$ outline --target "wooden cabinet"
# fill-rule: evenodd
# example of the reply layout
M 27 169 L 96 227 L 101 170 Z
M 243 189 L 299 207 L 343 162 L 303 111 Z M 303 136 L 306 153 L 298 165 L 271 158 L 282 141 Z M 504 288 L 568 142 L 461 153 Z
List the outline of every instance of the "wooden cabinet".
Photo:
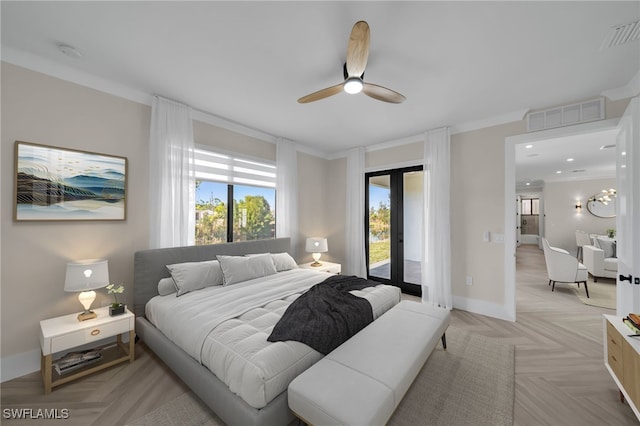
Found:
M 604 318 L 605 343 L 604 347 L 605 351 L 605 365 L 619 388 L 621 393 L 629 404 L 637 417 L 640 419 L 640 338 L 628 336 L 634 333 L 623 322 L 623 318 L 615 316 L 605 315 Z

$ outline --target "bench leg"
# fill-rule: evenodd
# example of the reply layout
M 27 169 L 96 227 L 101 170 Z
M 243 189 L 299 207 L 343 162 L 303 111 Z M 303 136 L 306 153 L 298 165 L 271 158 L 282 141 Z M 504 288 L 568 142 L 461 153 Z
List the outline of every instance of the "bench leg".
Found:
M 446 351 L 447 347 L 446 342 L 446 334 L 447 333 L 443 334 L 441 338 L 443 347 Z

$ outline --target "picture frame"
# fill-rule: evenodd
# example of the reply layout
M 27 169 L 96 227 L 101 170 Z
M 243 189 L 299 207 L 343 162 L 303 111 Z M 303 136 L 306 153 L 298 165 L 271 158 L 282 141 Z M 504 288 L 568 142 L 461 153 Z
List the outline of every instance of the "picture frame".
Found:
M 85 221 L 89 220 L 116 221 L 126 220 L 127 170 L 127 158 L 118 156 L 20 141 L 15 141 L 14 182 L 14 221 Z

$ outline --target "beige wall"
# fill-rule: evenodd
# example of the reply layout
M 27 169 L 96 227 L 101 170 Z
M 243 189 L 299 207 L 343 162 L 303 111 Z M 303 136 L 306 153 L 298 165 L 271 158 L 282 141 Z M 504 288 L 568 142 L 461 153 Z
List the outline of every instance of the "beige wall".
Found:
M 322 254 L 322 259 L 329 261 L 335 260 L 334 240 L 329 233 L 328 221 L 325 213 L 327 193 L 331 191 L 326 182 L 326 177 L 328 173 L 328 161 L 321 158 L 298 152 L 298 204 L 299 208 L 298 215 L 298 243 L 296 249 L 296 258 L 299 263 L 312 262 L 311 254 L 305 251 L 305 238 L 310 237 L 327 237 L 328 247 L 328 252 Z
M 582 230 L 588 233 L 605 234 L 605 229 L 616 227 L 616 218 L 600 218 L 589 213 L 586 207 L 588 198 L 604 189 L 616 188 L 616 178 L 606 179 L 564 182 L 547 183 L 543 191 L 545 220 L 545 233 L 550 245 L 562 248 L 571 252 L 576 252 L 575 230 Z M 581 200 L 582 208 L 578 213 L 575 207 L 576 200 Z
M 323 183 L 325 186 L 325 201 L 323 210 L 329 247 L 329 251 L 326 255 L 326 259 L 344 264 L 346 259 L 346 242 L 345 238 L 346 208 L 346 171 L 347 163 L 346 158 L 342 158 L 333 160 L 327 162 L 327 174 Z
M 1 250 L 1 307 L 2 341 L 0 357 L 4 358 L 38 350 L 38 325 L 40 320 L 81 310 L 77 295 L 63 292 L 66 263 L 71 260 L 90 258 L 105 258 L 109 260 L 110 279 L 113 283 L 125 283 L 125 303 L 132 305 L 133 252 L 149 247 L 148 194 L 154 187 L 149 182 L 148 150 L 149 146 L 150 107 L 8 64 L 2 62 L 2 122 L 0 168 L 2 200 L 0 204 Z M 12 215 L 13 203 L 14 144 L 18 140 L 128 157 L 127 220 L 119 222 L 15 222 Z M 328 235 L 333 246 L 332 228 L 325 219 L 325 194 L 333 191 L 325 185 L 330 161 L 299 152 L 299 225 L 301 240 L 298 245 L 299 258 L 305 259 L 303 238 L 312 235 Z M 276 145 L 194 120 L 194 138 L 197 143 L 275 161 Z M 100 306 L 109 299 L 104 291 L 97 291 L 98 296 L 93 306 Z M 332 218 L 343 224 L 343 214 Z M 338 246 L 336 259 L 341 259 Z
M 504 244 L 493 241 L 489 242 L 483 241 L 483 232 L 488 231 L 494 234 L 504 234 L 504 149 L 506 137 L 524 133 L 525 127 L 524 122 L 517 122 L 454 135 L 451 139 L 451 191 L 452 239 L 451 243 L 452 255 L 452 289 L 454 296 L 483 301 L 500 305 L 504 304 Z M 466 276 L 472 276 L 473 285 L 466 286 Z
M 67 261 L 91 258 L 105 258 L 109 260 L 110 280 L 115 283 L 126 283 L 125 301 L 132 304 L 133 252 L 148 246 L 148 155 L 150 108 L 146 106 L 7 64 L 2 62 L 2 80 L 1 181 L 3 198 L 0 203 L 2 235 L 1 308 L 2 338 L 2 357 L 38 349 L 39 320 L 81 310 L 76 294 L 63 292 Z M 13 222 L 14 144 L 17 140 L 128 157 L 127 220 L 114 222 L 83 221 L 63 222 Z M 93 306 L 100 306 L 107 297 L 105 292 L 98 292 L 98 297 Z

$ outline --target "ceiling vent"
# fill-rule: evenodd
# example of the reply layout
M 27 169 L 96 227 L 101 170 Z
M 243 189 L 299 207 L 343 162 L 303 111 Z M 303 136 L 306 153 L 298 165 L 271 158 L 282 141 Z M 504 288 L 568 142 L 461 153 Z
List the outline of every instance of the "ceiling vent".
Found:
M 609 48 L 620 45 L 640 39 L 640 21 L 636 21 L 627 24 L 617 25 L 611 28 L 607 34 L 602 44 L 601 49 Z
M 604 103 L 604 97 L 583 102 L 554 108 L 530 113 L 526 115 L 527 127 L 527 132 L 531 132 L 573 125 L 600 120 L 605 118 Z

